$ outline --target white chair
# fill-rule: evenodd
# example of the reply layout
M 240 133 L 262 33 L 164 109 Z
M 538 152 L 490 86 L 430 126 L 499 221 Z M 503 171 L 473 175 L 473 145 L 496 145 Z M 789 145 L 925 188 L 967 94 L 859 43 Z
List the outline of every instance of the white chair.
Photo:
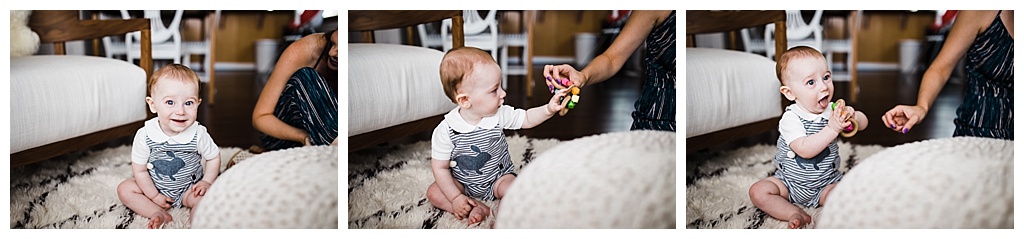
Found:
M 211 40 L 212 33 L 217 25 L 220 17 L 220 10 L 215 10 L 211 24 L 204 27 L 206 31 L 203 35 L 203 39 L 200 41 L 182 41 L 182 61 L 184 65 L 191 67 L 191 55 L 201 55 L 204 57 L 201 71 L 197 71 L 204 82 L 208 82 L 212 77 L 213 68 L 212 63 L 212 38 Z M 193 70 L 197 70 L 194 67 Z
M 503 33 L 499 34 L 499 44 L 501 47 L 500 60 L 499 60 L 503 75 L 503 85 L 507 85 L 507 75 L 521 75 L 526 76 L 527 85 L 525 84 L 527 92 L 530 92 L 530 71 L 532 63 L 532 55 L 530 51 L 528 34 L 527 29 L 533 26 L 527 26 L 531 21 L 524 19 L 531 16 L 524 16 L 523 27 L 522 25 L 523 31 L 518 33 Z M 509 67 L 508 48 L 510 47 L 518 47 L 522 48 L 520 55 L 520 63 L 521 64 Z
M 101 38 L 104 48 L 105 55 L 107 58 L 120 59 L 119 56 L 126 56 L 128 48 L 127 47 L 124 40 L 129 37 L 126 33 L 123 38 L 117 38 L 110 36 L 105 36 Z M 100 13 L 99 18 L 100 20 L 119 19 L 131 19 L 123 14 L 120 18 L 114 16 L 110 16 L 106 14 Z
M 816 10 L 812 18 L 809 22 L 804 19 L 799 10 L 786 10 L 786 33 L 788 41 L 788 48 L 796 46 L 809 46 L 823 52 L 823 37 L 821 21 L 823 10 Z M 774 24 L 769 24 L 765 27 L 764 44 L 766 55 L 770 58 L 775 55 L 774 42 Z
M 180 64 L 182 56 L 182 41 L 180 31 L 180 22 L 183 14 L 183 10 L 176 10 L 173 19 L 169 25 L 164 25 L 161 15 L 159 10 L 145 10 L 144 17 L 150 19 L 151 27 L 152 31 L 151 35 L 152 43 L 152 56 L 153 60 L 165 59 Z M 141 37 L 139 32 L 129 33 L 130 37 L 126 37 L 126 45 L 130 46 L 127 51 L 127 61 L 132 62 L 140 56 L 138 42 Z M 128 17 L 129 15 L 127 10 L 121 10 L 123 16 Z
M 418 35 L 420 39 L 420 45 L 423 47 L 439 49 L 442 49 L 444 45 L 440 32 L 441 31 L 431 31 L 428 27 L 429 23 L 425 23 L 417 25 Z

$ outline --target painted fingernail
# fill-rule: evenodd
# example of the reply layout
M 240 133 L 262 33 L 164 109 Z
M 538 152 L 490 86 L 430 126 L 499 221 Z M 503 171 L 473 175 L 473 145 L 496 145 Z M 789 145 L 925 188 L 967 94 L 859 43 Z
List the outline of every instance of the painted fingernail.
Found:
M 545 78 L 550 81 L 551 80 L 553 79 L 549 76 Z
M 891 124 L 891 128 L 895 129 L 897 127 L 893 124 Z
M 905 134 L 910 130 L 908 128 L 904 128 L 903 131 L 904 135 Z

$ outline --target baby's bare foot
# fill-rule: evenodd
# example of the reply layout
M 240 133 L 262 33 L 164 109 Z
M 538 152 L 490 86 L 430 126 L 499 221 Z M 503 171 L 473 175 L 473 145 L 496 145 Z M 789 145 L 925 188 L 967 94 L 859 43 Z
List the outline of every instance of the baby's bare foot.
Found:
M 151 229 L 160 229 L 164 224 L 173 220 L 171 215 L 168 212 L 161 210 L 152 215 L 148 224 L 148 228 Z
M 469 225 L 475 224 L 481 222 L 485 219 L 490 215 L 490 208 L 481 202 L 477 202 L 477 206 L 473 208 L 469 215 Z
M 806 213 L 802 211 L 795 213 L 790 217 L 789 222 L 789 228 L 792 229 L 802 228 L 803 227 L 811 222 L 811 217 Z

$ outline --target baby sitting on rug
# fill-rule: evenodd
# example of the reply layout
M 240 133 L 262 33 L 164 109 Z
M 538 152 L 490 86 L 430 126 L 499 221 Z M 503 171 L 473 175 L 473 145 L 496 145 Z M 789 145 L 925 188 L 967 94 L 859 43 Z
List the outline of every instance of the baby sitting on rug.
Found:
M 160 228 L 163 224 L 173 220 L 167 210 L 173 207 L 196 207 L 219 174 L 220 164 L 219 149 L 207 132 L 205 127 L 196 122 L 197 108 L 201 101 L 199 97 L 199 77 L 188 67 L 178 64 L 172 64 L 155 71 L 149 81 L 151 88 L 146 100 L 150 110 L 158 116 L 146 121 L 143 128 L 138 130 L 132 145 L 132 179 L 125 180 L 116 188 L 119 199 L 132 211 L 150 219 L 148 228 Z
M 774 218 L 789 222 L 789 228 L 799 228 L 811 223 L 811 216 L 793 203 L 809 207 L 817 207 L 824 204 L 829 192 L 842 179 L 837 135 L 852 124 L 848 120 L 852 118 L 858 122 L 859 130 L 866 128 L 868 121 L 864 114 L 840 102 L 835 108 L 829 107 L 834 89 L 830 73 L 825 59 L 821 53 L 811 47 L 799 46 L 786 51 L 778 60 L 776 73 L 782 84 L 780 91 L 786 98 L 795 103 L 787 107 L 779 123 L 780 134 L 775 159 L 776 172 L 774 176 L 763 179 L 752 185 L 749 190 L 750 199 L 755 206 Z
M 503 105 L 504 91 L 501 87 L 501 69 L 491 56 L 478 48 L 464 47 L 451 50 L 444 55 L 440 67 L 440 76 L 445 94 L 458 106 L 444 116 L 444 120 L 433 131 L 431 143 L 431 166 L 435 181 L 427 188 L 427 199 L 436 207 L 451 213 L 458 219 L 469 218 L 469 224 L 481 222 L 492 213 L 490 208 L 479 200 L 501 199 L 516 177 L 503 131 L 505 129 L 529 129 L 545 121 L 563 108 L 557 100 L 567 92 L 561 90 L 553 96 L 546 105 L 525 110 Z

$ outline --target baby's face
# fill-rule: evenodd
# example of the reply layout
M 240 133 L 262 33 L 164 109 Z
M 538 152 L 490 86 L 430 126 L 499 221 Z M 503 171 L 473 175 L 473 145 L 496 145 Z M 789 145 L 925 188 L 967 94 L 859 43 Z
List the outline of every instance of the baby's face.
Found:
M 819 114 L 825 111 L 828 106 L 834 91 L 834 87 L 831 77 L 831 72 L 828 70 L 826 60 L 821 57 L 802 57 L 792 60 L 789 64 L 789 70 L 784 74 L 787 78 L 785 88 L 789 88 L 789 94 L 783 89 L 783 94 L 789 99 L 811 113 Z
M 491 64 L 479 63 L 474 66 L 474 71 L 466 77 L 460 87 L 460 91 L 467 95 L 471 106 L 469 110 L 482 117 L 486 117 L 493 116 L 503 103 L 506 93 L 501 87 L 501 75 L 500 70 L 497 64 Z
M 194 83 L 186 80 L 168 79 L 158 79 L 152 88 L 153 92 L 151 97 L 147 97 L 147 102 L 151 111 L 157 114 L 159 124 L 162 131 L 169 136 L 174 136 L 182 132 L 194 123 L 197 117 L 197 109 L 201 101 L 198 96 L 198 86 Z

